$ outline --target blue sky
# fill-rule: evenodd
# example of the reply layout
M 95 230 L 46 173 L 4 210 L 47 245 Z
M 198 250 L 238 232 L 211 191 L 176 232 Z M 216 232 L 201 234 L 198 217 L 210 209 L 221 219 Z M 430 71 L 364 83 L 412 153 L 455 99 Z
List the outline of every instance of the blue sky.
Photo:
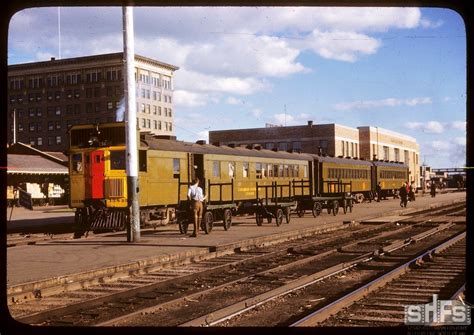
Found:
M 377 126 L 412 136 L 420 143 L 421 161 L 434 167 L 461 167 L 465 165 L 466 131 L 466 39 L 463 20 L 457 13 L 447 9 L 423 8 L 277 8 L 273 7 L 163 8 L 138 7 L 134 9 L 136 53 L 179 66 L 175 79 L 175 131 L 178 139 L 190 141 L 206 138 L 209 130 L 264 127 L 265 123 L 295 125 L 312 120 L 316 123 L 337 123 L 348 126 Z M 65 58 L 122 51 L 122 17 L 120 7 L 62 7 L 61 12 L 61 57 Z M 10 21 L 8 59 L 9 64 L 47 60 L 58 55 L 58 8 L 33 8 L 16 13 Z

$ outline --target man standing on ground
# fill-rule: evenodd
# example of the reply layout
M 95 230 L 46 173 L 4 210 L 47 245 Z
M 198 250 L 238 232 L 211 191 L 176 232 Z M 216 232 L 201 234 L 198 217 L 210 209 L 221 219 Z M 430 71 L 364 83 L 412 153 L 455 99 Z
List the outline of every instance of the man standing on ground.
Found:
M 399 190 L 400 202 L 400 206 L 403 207 L 407 207 L 407 198 L 408 194 L 407 192 L 406 183 L 403 183 Z
M 188 196 L 194 216 L 194 231 L 191 237 L 197 237 L 199 233 L 199 229 L 201 221 L 203 210 L 203 203 L 206 198 L 207 197 L 203 195 L 203 191 L 201 187 L 199 187 L 199 179 L 195 178 L 193 181 L 193 185 L 189 187 L 187 196 Z
M 379 182 L 376 186 L 376 187 L 375 191 L 376 189 L 377 198 L 377 202 L 380 202 L 382 195 L 381 182 Z

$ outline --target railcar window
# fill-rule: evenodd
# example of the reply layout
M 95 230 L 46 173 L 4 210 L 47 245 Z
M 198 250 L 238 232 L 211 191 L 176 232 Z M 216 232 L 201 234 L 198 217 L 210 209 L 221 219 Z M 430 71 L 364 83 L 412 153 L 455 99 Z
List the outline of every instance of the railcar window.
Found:
M 81 173 L 82 173 L 83 169 L 82 157 L 82 153 L 77 153 L 72 155 L 72 172 L 76 174 Z
M 255 163 L 256 179 L 262 179 L 262 163 Z
M 289 175 L 289 167 L 288 165 L 284 165 L 283 174 L 284 177 L 288 177 Z
M 174 158 L 173 161 L 173 177 L 175 178 L 179 178 L 180 176 L 180 159 Z
M 230 178 L 235 178 L 235 162 L 229 162 L 228 165 L 228 173 Z
M 249 163 L 247 162 L 243 162 L 243 178 L 248 178 L 249 176 Z
M 273 166 L 273 177 L 275 178 L 279 177 L 279 166 L 280 165 L 276 164 L 274 165 Z
M 145 150 L 139 150 L 139 171 L 146 172 L 147 170 L 147 151 Z
M 213 177 L 220 177 L 220 162 L 218 161 L 213 161 Z
M 268 173 L 268 177 L 271 178 L 274 176 L 273 171 L 274 173 L 273 169 L 274 169 L 272 164 L 268 164 L 267 167 Z
M 267 178 L 268 176 L 268 172 L 266 168 L 267 165 L 266 164 L 262 164 L 262 178 Z
M 300 166 L 299 165 L 295 165 L 295 171 L 294 169 L 295 177 L 299 177 Z
M 278 165 L 278 177 L 284 177 L 284 166 L 282 165 Z
M 303 177 L 306 178 L 308 178 L 308 166 L 304 166 L 304 173 Z
M 290 177 L 294 177 L 294 165 L 289 165 L 288 170 L 288 176 Z
M 110 154 L 110 166 L 111 170 L 125 170 L 125 161 L 126 163 L 125 156 L 125 151 L 123 150 L 117 150 L 115 151 L 111 151 Z

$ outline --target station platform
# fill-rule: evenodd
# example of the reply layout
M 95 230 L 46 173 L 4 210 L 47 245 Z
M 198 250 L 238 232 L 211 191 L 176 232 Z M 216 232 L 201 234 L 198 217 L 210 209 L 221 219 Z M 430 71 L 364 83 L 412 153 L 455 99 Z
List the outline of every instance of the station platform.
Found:
M 428 195 L 418 196 L 414 202 L 410 202 L 407 208 L 400 208 L 399 199 L 390 199 L 377 202 L 355 204 L 352 213 L 344 214 L 341 207 L 337 216 L 330 214 L 325 210 L 315 219 L 308 211 L 302 219 L 293 214 L 290 224 L 283 223 L 279 227 L 273 222 L 269 224 L 264 220 L 263 226 L 257 226 L 253 216 L 234 217 L 231 229 L 226 232 L 221 223 L 216 223 L 210 235 L 201 232 L 196 239 L 189 236 L 192 231 L 185 235 L 180 234 L 177 225 L 169 225 L 141 231 L 141 241 L 132 243 L 127 241 L 125 232 L 98 234 L 90 234 L 85 238 L 44 241 L 33 245 L 26 245 L 7 248 L 7 286 L 13 286 L 39 280 L 72 280 L 92 274 L 96 271 L 108 271 L 112 273 L 118 270 L 135 269 L 142 266 L 173 262 L 214 253 L 227 253 L 231 250 L 259 245 L 266 245 L 326 231 L 349 227 L 351 223 L 356 223 L 382 216 L 391 217 L 407 215 L 411 212 L 465 201 L 466 192 L 439 193 L 434 199 Z M 55 217 L 70 219 L 70 214 L 59 211 Z M 39 220 L 32 216 L 31 220 Z

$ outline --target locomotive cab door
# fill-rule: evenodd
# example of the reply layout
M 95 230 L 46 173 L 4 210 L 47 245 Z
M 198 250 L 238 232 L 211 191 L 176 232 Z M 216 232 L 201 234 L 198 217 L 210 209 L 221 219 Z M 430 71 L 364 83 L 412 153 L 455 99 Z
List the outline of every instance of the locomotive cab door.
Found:
M 102 199 L 104 196 L 104 174 L 105 168 L 104 155 L 104 151 L 100 150 L 90 152 L 90 181 L 91 199 Z

